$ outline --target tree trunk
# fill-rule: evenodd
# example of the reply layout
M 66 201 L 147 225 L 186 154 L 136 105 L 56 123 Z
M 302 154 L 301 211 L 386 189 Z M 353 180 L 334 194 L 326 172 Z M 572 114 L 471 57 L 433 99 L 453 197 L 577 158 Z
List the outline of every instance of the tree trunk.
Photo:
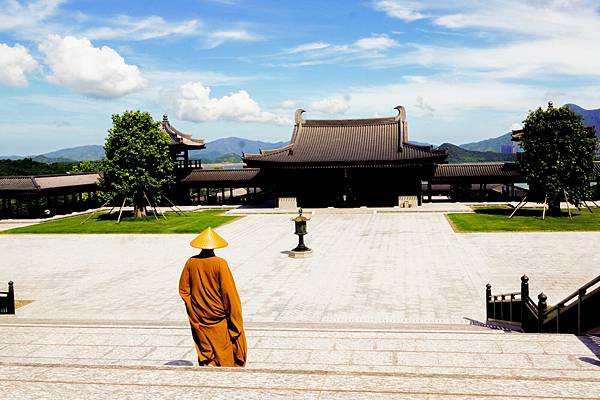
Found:
M 136 219 L 140 219 L 138 218 L 146 217 L 146 210 L 145 206 L 135 206 L 134 211 L 135 220 Z
M 559 199 L 553 199 L 548 201 L 548 209 L 547 214 L 548 216 L 559 217 L 561 216 L 560 201 Z

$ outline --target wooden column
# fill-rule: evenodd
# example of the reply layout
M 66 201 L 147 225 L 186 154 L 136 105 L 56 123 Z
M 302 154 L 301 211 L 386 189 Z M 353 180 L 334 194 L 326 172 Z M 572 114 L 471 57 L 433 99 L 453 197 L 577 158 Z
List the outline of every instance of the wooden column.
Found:
M 428 196 L 428 202 L 431 203 L 432 203 L 432 185 L 430 181 L 429 180 L 427 184 Z

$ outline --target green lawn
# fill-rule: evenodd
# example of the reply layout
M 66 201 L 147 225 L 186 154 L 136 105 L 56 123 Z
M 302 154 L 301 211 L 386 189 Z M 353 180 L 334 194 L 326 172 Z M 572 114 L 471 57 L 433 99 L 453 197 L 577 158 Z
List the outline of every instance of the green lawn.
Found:
M 180 215 L 171 212 L 166 214 L 166 219 L 160 217 L 158 222 L 152 214 L 142 220 L 136 220 L 131 216 L 124 216 L 119 224 L 116 223 L 117 213 L 110 215 L 103 213 L 90 218 L 86 223 L 80 224 L 90 215 L 83 215 L 56 220 L 0 232 L 0 234 L 17 234 L 26 233 L 45 234 L 62 233 L 85 234 L 131 233 L 148 234 L 171 233 L 199 233 L 209 226 L 215 227 L 235 220 L 240 217 L 222 215 L 224 210 L 207 210 L 196 212 L 187 212 Z
M 563 210 L 563 217 L 547 217 L 542 221 L 542 208 L 519 210 L 512 219 L 507 218 L 514 209 L 507 207 L 501 206 L 499 207 L 474 207 L 475 213 L 451 213 L 446 216 L 456 232 L 496 232 L 521 231 L 600 231 L 600 209 L 594 208 L 591 214 L 586 208 L 579 211 L 571 209 L 573 216 L 572 220 L 568 219 L 567 209 Z

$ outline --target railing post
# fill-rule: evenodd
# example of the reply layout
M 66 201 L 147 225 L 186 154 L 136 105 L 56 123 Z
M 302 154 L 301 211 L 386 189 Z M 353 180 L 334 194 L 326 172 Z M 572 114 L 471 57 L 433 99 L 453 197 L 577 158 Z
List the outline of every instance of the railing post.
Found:
M 528 283 L 529 279 L 525 274 L 521 278 L 521 324 L 524 331 L 529 328 L 529 321 L 527 318 L 528 314 L 526 310 L 527 310 L 527 303 L 529 300 L 529 288 Z
M 582 288 L 581 287 L 578 291 L 578 295 L 577 314 L 577 330 L 576 334 L 579 336 L 581 335 L 581 331 L 582 303 L 582 299 L 585 295 L 586 293 L 586 289 Z
M 491 313 L 492 315 L 491 308 L 491 301 L 492 295 L 491 288 L 491 284 L 487 283 L 489 284 L 486 284 L 486 318 L 489 319 L 491 318 Z
M 556 333 L 560 333 L 560 317 L 561 309 L 565 306 L 561 303 L 560 303 L 556 305 L 557 312 L 556 317 Z
M 515 298 L 515 294 L 511 294 L 510 296 L 510 300 L 509 317 L 511 322 L 513 322 L 513 301 Z
M 8 283 L 8 287 L 7 302 L 8 300 L 7 308 L 8 314 L 15 314 L 15 301 L 14 290 L 13 281 L 9 281 Z
M 547 306 L 547 297 L 543 292 L 538 295 L 538 332 L 542 334 L 542 330 L 544 321 L 544 316 Z
M 503 313 L 504 304 L 505 300 L 505 295 L 501 295 L 500 312 L 500 319 L 503 320 L 504 320 Z

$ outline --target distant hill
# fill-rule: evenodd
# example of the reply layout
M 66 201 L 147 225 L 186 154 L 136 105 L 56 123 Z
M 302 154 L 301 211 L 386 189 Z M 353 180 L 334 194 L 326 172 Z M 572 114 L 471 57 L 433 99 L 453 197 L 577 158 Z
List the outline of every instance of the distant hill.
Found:
M 584 120 L 584 124 L 587 126 L 594 126 L 596 130 L 596 136 L 600 137 L 600 109 L 587 110 L 577 105 L 573 104 L 565 104 L 572 110 L 576 113 L 581 115 Z
M 241 162 L 240 156 L 242 152 L 249 153 L 257 153 L 262 149 L 266 150 L 285 146 L 288 142 L 266 142 L 235 137 L 229 137 L 212 141 L 206 143 L 206 149 L 194 151 L 190 152 L 190 159 L 200 159 L 204 162 Z M 98 145 L 86 145 L 62 149 L 47 153 L 35 156 L 27 156 L 35 161 L 43 163 L 69 162 L 71 163 L 86 160 L 98 160 L 104 158 L 104 150 L 102 146 Z M 0 156 L 0 160 L 5 159 L 17 160 L 27 158 L 24 156 L 12 155 L 10 156 Z
M 70 159 L 62 157 L 48 157 L 44 155 L 40 155 L 38 156 L 32 157 L 32 160 L 39 163 L 49 164 L 58 163 L 72 163 L 70 164 L 77 162 L 77 161 Z
M 62 159 L 67 159 L 75 161 L 92 160 L 101 160 L 104 156 L 104 150 L 102 146 L 98 145 L 86 145 L 62 149 L 44 154 L 40 155 L 51 159 L 57 158 Z
M 450 143 L 444 143 L 437 148 L 448 150 L 448 157 L 447 159 L 448 163 L 484 162 L 489 161 L 515 161 L 515 154 L 506 154 L 490 151 L 473 151 L 465 149 Z
M 227 138 L 219 139 L 206 143 L 206 149 L 190 152 L 190 159 L 201 159 L 204 163 L 209 162 L 235 162 L 242 162 L 239 156 L 243 153 L 258 153 L 260 149 L 267 150 L 285 146 L 289 142 L 266 142 L 236 137 L 229 137 Z
M 468 143 L 460 145 L 461 148 L 474 151 L 488 151 L 500 153 L 502 145 L 508 145 L 512 144 L 511 140 L 511 132 L 510 132 L 497 137 L 476 142 Z M 581 115 L 583 117 L 585 126 L 594 126 L 596 130 L 596 135 L 600 138 L 600 109 L 587 110 L 575 104 L 565 104 L 576 113 Z
M 511 132 L 509 132 L 500 136 L 476 142 L 468 143 L 460 145 L 460 149 L 461 148 L 468 150 L 482 152 L 493 152 L 500 153 L 503 145 L 511 145 Z

